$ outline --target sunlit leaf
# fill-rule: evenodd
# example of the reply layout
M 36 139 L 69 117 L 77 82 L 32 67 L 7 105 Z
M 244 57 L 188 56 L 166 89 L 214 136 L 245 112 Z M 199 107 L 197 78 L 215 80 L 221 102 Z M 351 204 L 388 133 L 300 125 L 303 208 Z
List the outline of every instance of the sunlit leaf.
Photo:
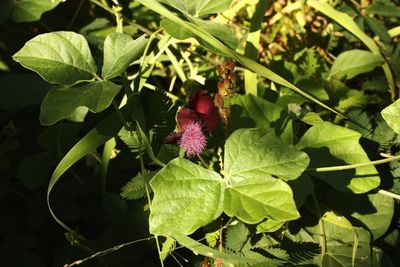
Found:
M 339 126 L 333 124 L 329 122 L 324 122 L 315 125 L 306 132 L 296 146 L 299 149 L 301 149 L 307 153 L 311 159 L 310 168 L 344 165 L 360 163 L 366 163 L 370 161 L 367 155 L 359 143 L 361 134 L 352 130 Z M 371 165 L 349 170 L 330 172 L 313 172 L 312 175 L 318 177 L 338 190 L 343 191 L 350 191 L 356 193 L 364 193 L 377 187 L 380 183 L 380 179 L 374 166 Z
M 85 38 L 81 35 L 73 32 L 61 31 L 42 34 L 35 37 L 28 41 L 21 50 L 14 54 L 13 59 L 25 67 L 36 72 L 49 83 L 58 84 L 65 84 L 69 85 L 81 80 L 89 80 L 93 78 L 96 72 L 96 66 L 87 42 Z
M 104 43 L 104 60 L 102 70 L 102 77 L 105 79 L 110 79 L 115 77 L 119 75 L 135 60 L 139 58 L 142 54 L 144 50 L 147 40 L 144 35 L 143 35 L 135 40 L 132 39 L 129 35 L 115 32 L 109 35 L 106 39 Z
M 170 235 L 191 234 L 200 227 L 210 223 L 221 215 L 222 211 L 224 184 L 222 179 L 216 172 L 205 169 L 198 165 L 184 159 L 178 158 L 169 162 L 169 164 L 156 174 L 150 183 L 154 193 L 152 204 L 150 219 L 150 232 L 166 236 Z

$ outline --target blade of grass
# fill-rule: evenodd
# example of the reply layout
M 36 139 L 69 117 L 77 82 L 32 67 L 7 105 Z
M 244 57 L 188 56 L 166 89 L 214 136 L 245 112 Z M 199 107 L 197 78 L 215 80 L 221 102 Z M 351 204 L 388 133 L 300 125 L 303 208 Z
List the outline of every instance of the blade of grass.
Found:
M 55 214 L 51 207 L 50 200 L 50 195 L 55 185 L 66 171 L 75 163 L 115 136 L 123 126 L 123 121 L 119 119 L 119 115 L 118 112 L 114 112 L 106 118 L 93 129 L 84 136 L 79 142 L 74 145 L 58 164 L 51 177 L 47 191 L 47 204 L 50 212 L 55 221 L 66 230 L 72 233 L 74 231 L 61 221 Z M 124 115 L 128 116 L 131 112 L 132 107 L 135 102 L 130 100 L 121 110 Z
M 259 43 L 260 39 L 261 26 L 263 21 L 266 10 L 270 7 L 272 1 L 264 1 L 262 0 L 257 3 L 254 14 L 252 18 L 245 49 L 245 56 L 253 60 L 257 60 Z M 244 75 L 245 84 L 245 88 L 246 94 L 252 94 L 257 96 L 257 74 L 248 70 L 245 70 Z
M 346 118 L 344 115 L 325 104 L 315 97 L 303 91 L 299 88 L 264 66 L 246 57 L 240 55 L 225 45 L 216 38 L 204 30 L 193 23 L 183 20 L 166 8 L 156 0 L 136 0 L 141 4 L 165 17 L 170 20 L 178 24 L 212 46 L 222 54 L 226 55 L 240 63 L 248 69 L 274 82 L 289 88 L 299 94 L 324 108 L 342 117 Z M 185 14 L 186 17 L 191 17 L 187 14 Z
M 336 9 L 327 3 L 315 0 L 308 0 L 307 4 L 318 11 L 322 13 L 333 20 L 339 24 L 351 33 L 367 46 L 368 49 L 375 54 L 382 57 L 380 50 L 372 38 L 365 34 L 358 26 L 351 17 L 344 13 L 336 10 Z M 397 97 L 395 86 L 392 73 L 388 64 L 386 62 L 382 67 L 389 85 L 392 101 L 394 101 Z

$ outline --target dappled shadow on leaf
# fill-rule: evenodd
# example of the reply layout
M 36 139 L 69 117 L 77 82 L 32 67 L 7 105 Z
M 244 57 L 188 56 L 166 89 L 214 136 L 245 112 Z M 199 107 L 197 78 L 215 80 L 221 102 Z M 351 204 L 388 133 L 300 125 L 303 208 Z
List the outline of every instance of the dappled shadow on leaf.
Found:
M 320 148 L 305 148 L 303 151 L 309 155 L 310 159 L 310 163 L 309 168 L 312 169 L 322 167 L 337 166 L 348 165 L 346 162 L 333 156 L 327 147 Z M 355 172 L 354 168 L 349 170 L 344 170 L 332 172 L 310 172 L 310 175 L 317 177 L 322 180 L 329 184 L 335 188 L 342 191 L 350 191 L 347 187 L 350 183 L 351 179 L 355 176 Z
M 290 261 L 291 265 L 296 266 L 300 264 L 310 264 L 313 262 L 313 258 L 321 252 L 321 250 L 318 244 L 317 243 L 309 242 L 294 242 L 291 240 L 287 238 L 283 238 L 281 242 L 281 248 L 287 250 L 285 251 L 289 251 Z

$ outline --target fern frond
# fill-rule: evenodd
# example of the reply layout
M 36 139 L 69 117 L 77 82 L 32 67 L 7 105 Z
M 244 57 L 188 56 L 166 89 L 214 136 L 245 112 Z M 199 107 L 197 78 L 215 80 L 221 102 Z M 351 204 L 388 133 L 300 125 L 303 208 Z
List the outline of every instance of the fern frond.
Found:
M 149 173 L 139 174 L 135 177 L 122 188 L 121 196 L 129 200 L 133 200 L 145 197 L 146 195 L 146 186 L 154 175 L 154 171 Z
M 130 150 L 132 152 L 137 153 L 144 150 L 144 146 L 140 141 L 138 135 L 136 131 L 129 131 L 127 130 L 123 127 L 118 134 L 118 135 L 122 142 L 123 141 Z

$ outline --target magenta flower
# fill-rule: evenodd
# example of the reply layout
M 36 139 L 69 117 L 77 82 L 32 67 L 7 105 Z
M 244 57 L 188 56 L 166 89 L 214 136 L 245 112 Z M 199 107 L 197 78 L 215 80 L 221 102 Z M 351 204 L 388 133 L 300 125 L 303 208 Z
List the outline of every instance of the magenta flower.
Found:
M 191 123 L 187 124 L 181 135 L 180 139 L 179 144 L 181 148 L 185 149 L 186 155 L 189 157 L 191 157 L 199 155 L 202 153 L 206 146 L 206 138 L 202 130 L 201 124 L 198 122 L 193 122 L 195 123 Z
M 218 110 L 215 106 L 211 96 L 202 91 L 198 91 L 189 98 L 189 107 L 183 107 L 176 114 L 177 126 L 176 130 L 164 139 L 164 143 L 172 143 L 177 141 L 181 148 L 185 149 L 187 157 L 192 157 L 202 153 L 206 146 L 206 138 L 205 133 L 209 134 L 217 128 L 220 121 L 220 116 Z

